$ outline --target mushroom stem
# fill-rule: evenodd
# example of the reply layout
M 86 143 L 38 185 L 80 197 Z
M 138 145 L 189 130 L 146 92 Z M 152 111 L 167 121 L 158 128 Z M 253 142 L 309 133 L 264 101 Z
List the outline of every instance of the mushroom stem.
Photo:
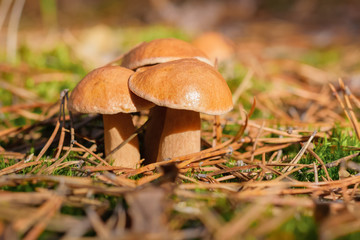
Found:
M 114 149 L 135 132 L 135 128 L 132 121 L 130 114 L 122 113 L 116 113 L 118 114 L 109 115 L 105 114 L 103 115 L 104 131 L 104 136 L 105 154 L 106 156 Z M 118 166 L 130 168 L 135 168 L 139 162 L 140 158 L 138 138 L 135 138 L 111 155 L 111 159 L 114 160 L 112 164 L 114 166 Z
M 200 151 L 201 143 L 200 128 L 201 130 L 200 114 L 197 112 L 185 110 L 180 110 L 168 108 L 167 107 L 163 130 L 162 132 L 157 160 L 158 161 L 163 161 L 167 159 L 188 154 L 193 153 Z
M 145 133 L 144 140 L 144 155 L 145 159 L 144 163 L 147 164 L 156 162 L 158 154 L 161 136 L 162 134 L 165 118 L 166 111 L 167 107 L 154 106 L 156 107 L 151 108 L 149 114 L 149 122 Z

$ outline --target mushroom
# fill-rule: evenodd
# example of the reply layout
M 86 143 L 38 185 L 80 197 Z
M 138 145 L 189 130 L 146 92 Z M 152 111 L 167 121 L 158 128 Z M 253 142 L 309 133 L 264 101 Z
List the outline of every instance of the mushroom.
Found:
M 153 40 L 149 42 L 145 42 L 137 46 L 124 55 L 121 66 L 131 69 L 136 69 L 140 67 L 162 63 L 179 59 L 186 58 L 195 58 L 199 60 L 208 64 L 212 65 L 211 62 L 206 55 L 200 50 L 189 43 L 178 39 L 170 38 L 166 38 L 160 39 Z
M 194 58 L 211 65 L 211 62 L 203 52 L 189 43 L 178 39 L 170 38 L 165 38 L 163 39 L 157 39 L 147 42 L 142 43 L 125 54 L 122 60 L 122 66 L 132 69 L 137 69 L 137 72 L 146 70 L 147 67 L 157 64 L 184 58 Z M 144 150 L 145 162 L 153 162 L 152 158 L 156 160 L 157 150 L 159 147 L 160 139 L 165 117 L 165 110 L 160 107 L 156 106 L 154 108 L 150 109 L 148 126 L 145 133 L 144 140 L 145 152 Z
M 129 87 L 131 91 L 140 97 L 156 104 L 161 112 L 153 117 L 155 118 L 165 113 L 165 118 L 160 120 L 158 132 L 162 132 L 158 143 L 151 146 L 159 145 L 157 149 L 153 149 L 147 150 L 148 145 L 145 144 L 145 151 L 151 151 L 147 155 L 151 157 L 150 162 L 155 161 L 162 161 L 174 157 L 188 154 L 200 151 L 200 131 L 201 127 L 200 116 L 200 112 L 212 115 L 218 115 L 223 114 L 231 110 L 233 106 L 231 93 L 226 82 L 215 68 L 205 63 L 193 58 L 188 58 L 168 62 L 156 65 L 148 68 L 144 71 L 137 71 L 129 78 Z
M 131 70 L 118 66 L 106 66 L 94 70 L 87 74 L 78 84 L 71 93 L 68 104 L 69 110 L 81 113 L 95 113 L 102 114 L 104 126 L 104 136 L 105 154 L 106 156 L 115 148 L 136 131 L 132 121 L 131 115 L 129 113 L 147 109 L 155 105 L 145 100 L 140 98 L 131 92 L 128 87 L 128 79 L 134 72 Z M 113 165 L 122 167 L 135 168 L 140 159 L 138 138 L 135 138 L 111 155 L 114 160 Z
M 203 51 L 210 59 L 213 63 L 216 60 L 220 62 L 224 62 L 233 58 L 235 53 L 235 44 L 229 39 L 220 33 L 216 32 L 207 32 L 202 34 L 195 39 L 193 40 L 192 44 L 196 47 Z

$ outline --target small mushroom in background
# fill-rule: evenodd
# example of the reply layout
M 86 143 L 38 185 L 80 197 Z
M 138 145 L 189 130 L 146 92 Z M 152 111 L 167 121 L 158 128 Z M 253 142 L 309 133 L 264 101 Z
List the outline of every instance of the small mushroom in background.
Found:
M 213 62 L 218 61 L 219 63 L 230 60 L 234 57 L 235 51 L 235 44 L 229 39 L 220 33 L 216 32 L 205 32 L 193 40 L 192 44 L 196 47 L 203 51 L 210 59 Z
M 156 65 L 148 68 L 144 71 L 137 71 L 129 78 L 129 87 L 131 91 L 140 97 L 154 103 L 160 107 L 155 107 L 153 112 L 151 121 L 148 126 L 150 132 L 157 132 L 158 136 L 148 136 L 149 145 L 145 140 L 145 152 L 149 162 L 162 161 L 167 159 L 200 151 L 201 136 L 200 135 L 201 126 L 200 117 L 200 112 L 205 114 L 216 115 L 224 114 L 233 108 L 231 93 L 229 88 L 226 82 L 218 71 L 210 65 L 193 58 L 186 58 Z
M 106 156 L 115 148 L 136 131 L 129 113 L 151 108 L 154 104 L 138 97 L 129 90 L 128 85 L 128 79 L 134 72 L 131 70 L 118 66 L 108 66 L 94 69 L 82 79 L 74 89 L 69 97 L 68 110 L 83 113 L 95 113 L 102 114 L 104 125 L 104 136 L 105 154 Z M 140 160 L 139 146 L 138 139 L 134 138 L 120 149 L 111 155 L 111 159 L 114 159 L 113 166 L 118 166 L 130 168 L 136 168 Z
M 193 40 L 192 43 L 193 45 L 203 51 L 209 58 L 212 62 L 216 62 L 222 70 L 223 76 L 227 79 L 235 77 L 234 73 L 236 53 L 236 47 L 235 43 L 228 38 L 222 34 L 218 32 L 205 32 Z
M 136 69 L 140 67 L 157 64 L 184 58 L 195 58 L 199 60 L 208 64 L 212 65 L 212 63 L 204 53 L 199 49 L 195 47 L 189 43 L 178 39 L 172 38 L 166 38 L 162 39 L 156 39 L 149 42 L 145 42 L 137 46 L 125 54 L 122 60 L 121 66 L 131 69 Z

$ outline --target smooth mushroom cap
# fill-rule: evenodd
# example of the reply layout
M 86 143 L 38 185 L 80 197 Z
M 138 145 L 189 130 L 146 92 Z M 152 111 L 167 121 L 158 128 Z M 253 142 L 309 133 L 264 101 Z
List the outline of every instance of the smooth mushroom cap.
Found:
M 231 110 L 233 106 L 231 94 L 226 82 L 221 75 L 216 69 L 209 65 L 193 58 L 188 58 L 160 64 L 137 71 L 129 80 L 129 88 L 137 95 L 152 102 L 161 107 L 152 108 L 150 122 L 145 137 L 145 152 L 149 162 L 162 161 L 171 158 L 200 151 L 200 135 L 201 125 L 199 112 L 216 115 L 223 114 Z M 153 133 L 157 131 L 161 131 L 161 135 Z
M 187 58 L 189 59 L 182 59 L 156 65 L 149 68 L 144 71 L 136 72 L 129 78 L 129 88 L 138 96 L 154 103 L 159 106 L 170 107 L 168 108 L 188 110 L 214 115 L 218 115 L 223 114 L 229 111 L 233 108 L 232 97 L 230 90 L 226 82 L 219 72 L 211 66 L 196 59 Z
M 199 49 L 195 47 L 189 43 L 178 39 L 170 38 L 166 38 L 164 39 L 157 39 L 149 42 L 145 42 L 139 45 L 124 55 L 123 60 L 121 65 L 127 68 L 131 69 L 135 69 L 144 66 L 157 64 L 184 58 L 195 58 L 199 60 L 208 64 L 212 65 L 212 64 L 208 57 Z
M 131 70 L 118 66 L 107 66 L 105 67 L 97 68 L 86 75 L 78 84 L 71 93 L 68 105 L 69 110 L 81 113 L 115 114 L 120 112 L 127 113 L 134 112 L 151 108 L 154 104 L 138 97 L 129 90 L 128 85 L 128 79 L 134 72 Z

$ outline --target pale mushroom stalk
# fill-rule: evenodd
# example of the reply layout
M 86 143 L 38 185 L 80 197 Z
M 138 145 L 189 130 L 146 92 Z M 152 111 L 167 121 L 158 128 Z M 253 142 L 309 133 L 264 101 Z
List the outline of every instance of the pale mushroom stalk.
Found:
M 151 108 L 149 114 L 149 122 L 145 133 L 144 140 L 144 152 L 145 164 L 153 163 L 157 161 L 159 146 L 164 124 L 166 112 L 166 107 L 154 106 L 156 107 Z
M 201 132 L 200 134 L 201 126 L 200 116 L 199 112 L 192 111 L 167 108 L 166 113 L 163 130 L 161 136 L 158 156 L 156 161 L 163 161 L 171 158 L 193 153 L 200 151 L 201 145 Z
M 105 155 L 108 156 L 110 152 L 116 148 L 120 144 L 128 138 L 135 132 L 135 128 L 132 121 L 130 114 L 124 113 L 111 114 L 113 115 L 105 114 L 103 115 L 104 135 Z M 112 165 L 125 167 L 132 168 L 136 168 L 137 164 L 139 164 L 140 156 L 138 138 L 133 139 L 111 155 L 110 158 L 114 160 Z

